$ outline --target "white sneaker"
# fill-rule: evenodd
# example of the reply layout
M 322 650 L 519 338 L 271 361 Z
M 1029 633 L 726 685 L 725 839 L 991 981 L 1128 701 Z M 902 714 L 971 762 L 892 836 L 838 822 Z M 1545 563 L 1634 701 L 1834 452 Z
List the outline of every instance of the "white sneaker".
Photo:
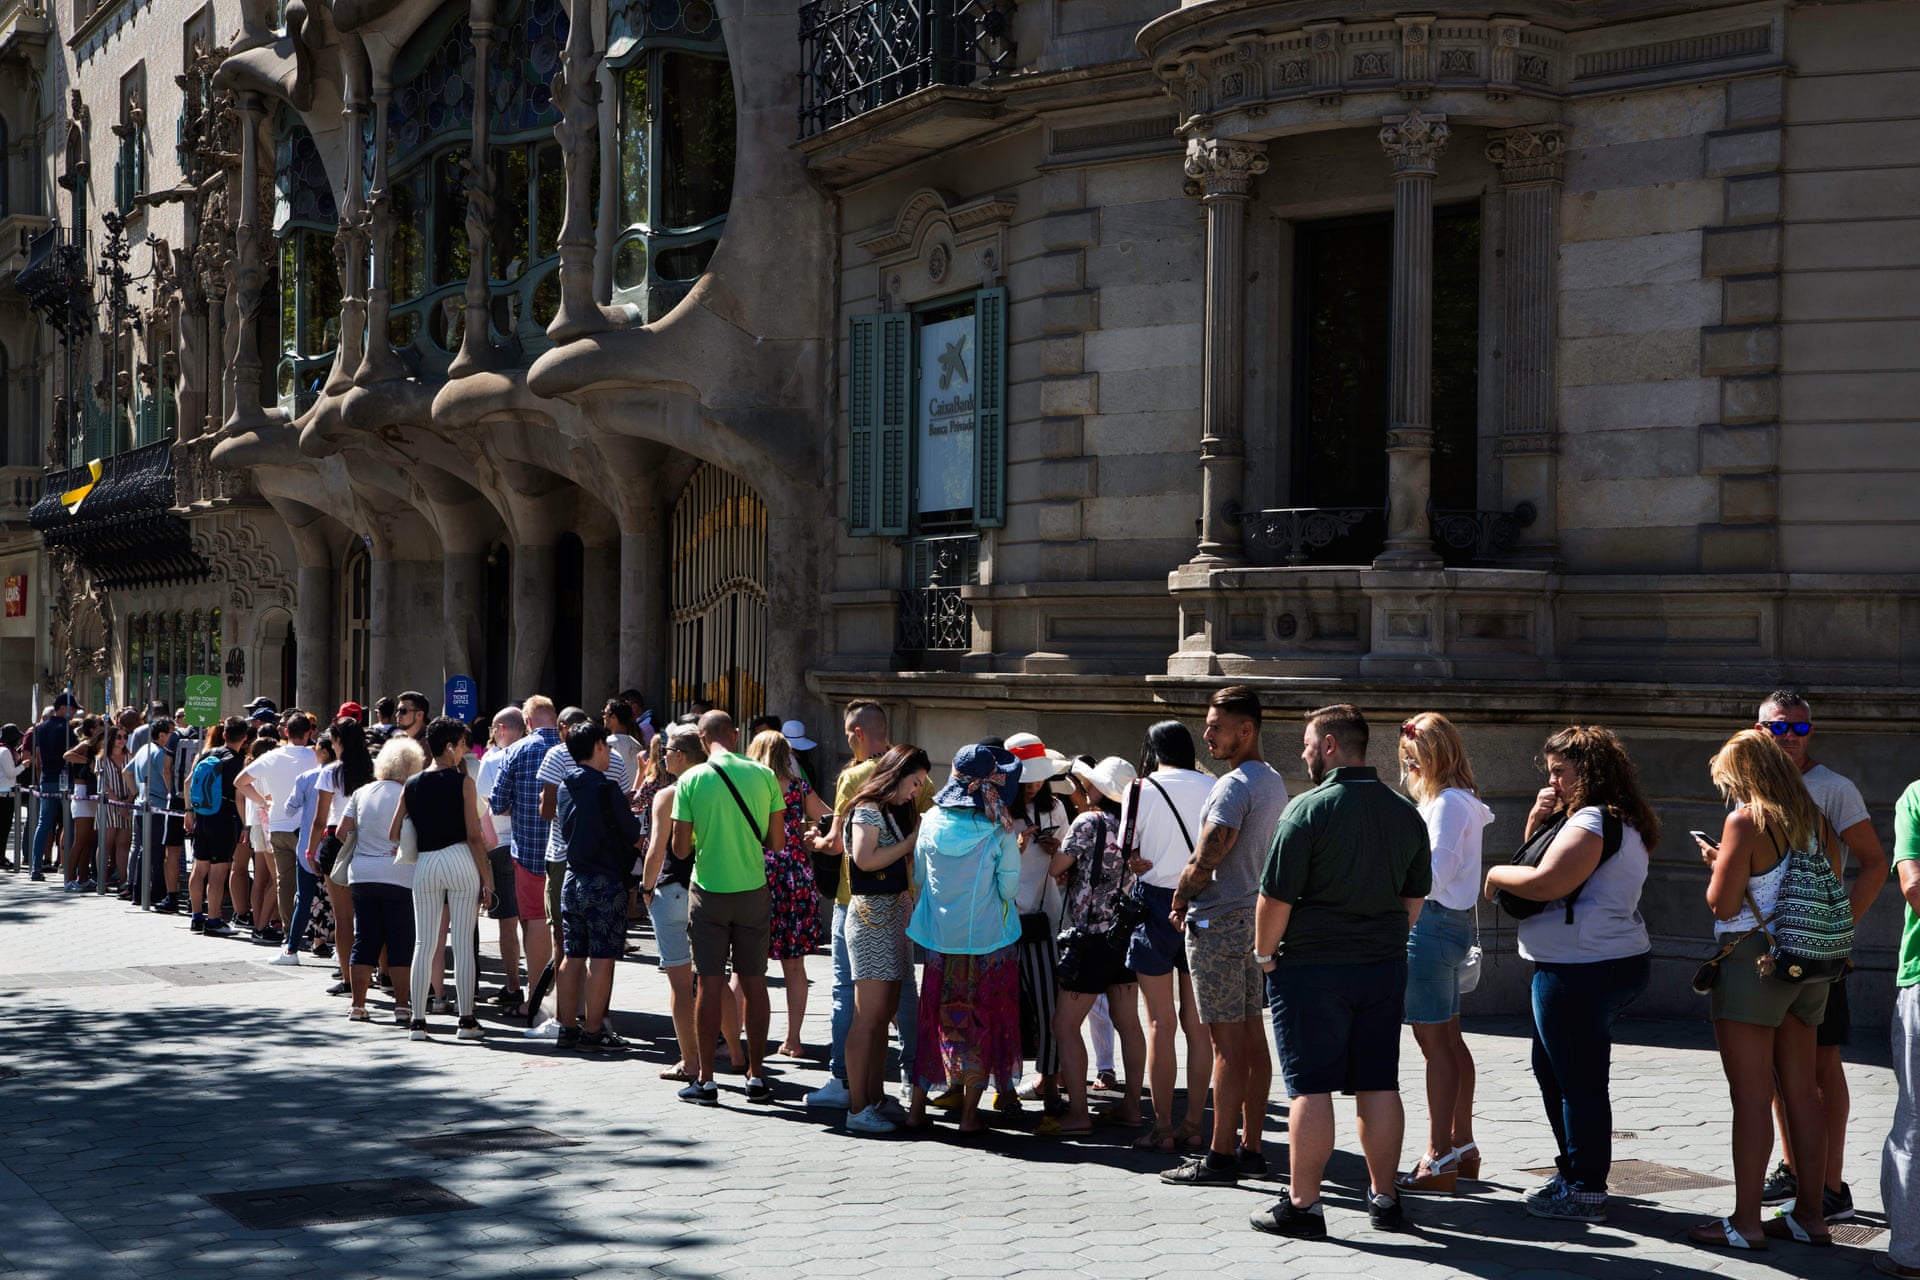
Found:
M 847 1084 L 840 1079 L 830 1077 L 829 1081 L 821 1088 L 807 1094 L 803 1101 L 808 1108 L 845 1109 L 851 1100 Z
M 524 1033 L 525 1038 L 534 1038 L 558 1040 L 561 1024 L 550 1018 L 535 1027 L 527 1029 Z
M 266 963 L 276 966 L 293 966 L 297 967 L 301 965 L 301 961 L 297 953 L 283 951 L 277 954 Z
M 846 1128 L 850 1133 L 864 1135 L 882 1135 L 896 1132 L 896 1125 L 882 1116 L 876 1105 L 863 1111 L 855 1113 L 850 1112 L 846 1121 Z

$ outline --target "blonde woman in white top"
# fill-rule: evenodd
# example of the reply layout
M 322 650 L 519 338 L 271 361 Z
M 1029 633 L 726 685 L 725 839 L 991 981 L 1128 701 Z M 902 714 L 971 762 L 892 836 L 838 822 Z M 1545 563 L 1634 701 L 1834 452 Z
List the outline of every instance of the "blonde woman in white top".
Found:
M 1455 727 L 1442 715 L 1424 712 L 1403 723 L 1398 744 L 1402 783 L 1427 825 L 1432 854 L 1432 889 L 1408 940 L 1408 976 L 1405 1015 L 1425 1058 L 1430 1131 L 1428 1149 L 1411 1172 L 1396 1177 L 1398 1189 L 1413 1192 L 1452 1192 L 1460 1175 L 1477 1179 L 1482 1161 L 1472 1132 L 1476 1066 L 1459 1026 L 1459 970 L 1472 944 L 1473 916 L 1482 874 L 1482 833 L 1495 817 L 1479 797 L 1465 747 Z

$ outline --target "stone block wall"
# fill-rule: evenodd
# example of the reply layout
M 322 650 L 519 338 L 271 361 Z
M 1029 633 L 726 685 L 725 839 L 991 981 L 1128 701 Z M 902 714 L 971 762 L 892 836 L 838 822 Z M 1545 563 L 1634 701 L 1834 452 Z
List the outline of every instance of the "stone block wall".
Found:
M 1856 4 L 1795 9 L 1789 27 L 1789 48 L 1798 73 L 1783 85 L 1780 134 L 1781 205 L 1778 216 L 1779 406 L 1776 449 L 1781 567 L 1795 572 L 1920 572 L 1920 539 L 1913 536 L 1915 486 L 1920 476 L 1920 346 L 1920 74 L 1912 51 L 1920 47 L 1920 5 Z
M 1721 320 L 1720 289 L 1701 269 L 1706 227 L 1721 220 L 1721 183 L 1707 176 L 1702 136 L 1725 123 L 1724 92 L 1718 87 L 1701 85 L 1578 102 L 1567 109 L 1569 137 L 1561 215 L 1559 342 L 1559 544 L 1569 572 L 1691 571 L 1699 562 L 1699 525 L 1717 517 L 1716 482 L 1699 474 L 1699 429 L 1718 416 L 1715 382 L 1702 363 L 1701 329 Z

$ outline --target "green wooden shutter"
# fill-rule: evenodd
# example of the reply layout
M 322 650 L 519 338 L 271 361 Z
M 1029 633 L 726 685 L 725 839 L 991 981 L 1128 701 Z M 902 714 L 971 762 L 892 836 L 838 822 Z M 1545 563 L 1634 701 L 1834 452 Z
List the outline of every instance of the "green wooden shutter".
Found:
M 911 446 L 914 427 L 913 352 L 913 319 L 905 312 L 878 316 L 875 452 L 876 507 L 875 534 L 900 537 L 908 534 L 911 515 Z
M 882 317 L 875 315 L 852 316 L 849 338 L 849 401 L 847 451 L 848 477 L 848 533 L 854 537 L 874 534 L 873 468 L 876 379 L 874 372 L 878 322 Z
M 975 412 L 974 521 L 977 527 L 999 527 L 1005 524 L 1006 392 L 1006 289 L 992 288 L 975 293 Z

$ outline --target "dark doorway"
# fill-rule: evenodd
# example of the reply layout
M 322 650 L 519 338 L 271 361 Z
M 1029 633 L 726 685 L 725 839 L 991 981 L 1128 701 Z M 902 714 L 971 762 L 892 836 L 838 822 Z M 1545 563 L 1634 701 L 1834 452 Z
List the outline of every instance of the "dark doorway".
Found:
M 482 711 L 491 716 L 493 711 L 532 692 L 510 689 L 511 552 L 505 544 L 495 544 L 487 553 L 483 573 L 482 598 L 482 632 L 483 654 L 480 674 Z
M 581 705 L 582 679 L 584 569 L 584 548 L 581 540 L 576 534 L 568 533 L 561 536 L 555 547 L 555 575 L 553 601 L 555 624 L 551 653 L 554 698 L 563 706 Z
M 1302 224 L 1296 229 L 1292 503 L 1302 507 L 1370 509 L 1346 535 L 1310 556 L 1315 563 L 1366 564 L 1377 555 L 1384 541 L 1387 485 L 1386 440 L 1390 410 L 1390 360 L 1392 217 L 1390 213 Z M 1480 221 L 1474 205 L 1435 211 L 1432 384 L 1433 460 L 1432 503 L 1436 509 L 1470 509 L 1476 506 Z

